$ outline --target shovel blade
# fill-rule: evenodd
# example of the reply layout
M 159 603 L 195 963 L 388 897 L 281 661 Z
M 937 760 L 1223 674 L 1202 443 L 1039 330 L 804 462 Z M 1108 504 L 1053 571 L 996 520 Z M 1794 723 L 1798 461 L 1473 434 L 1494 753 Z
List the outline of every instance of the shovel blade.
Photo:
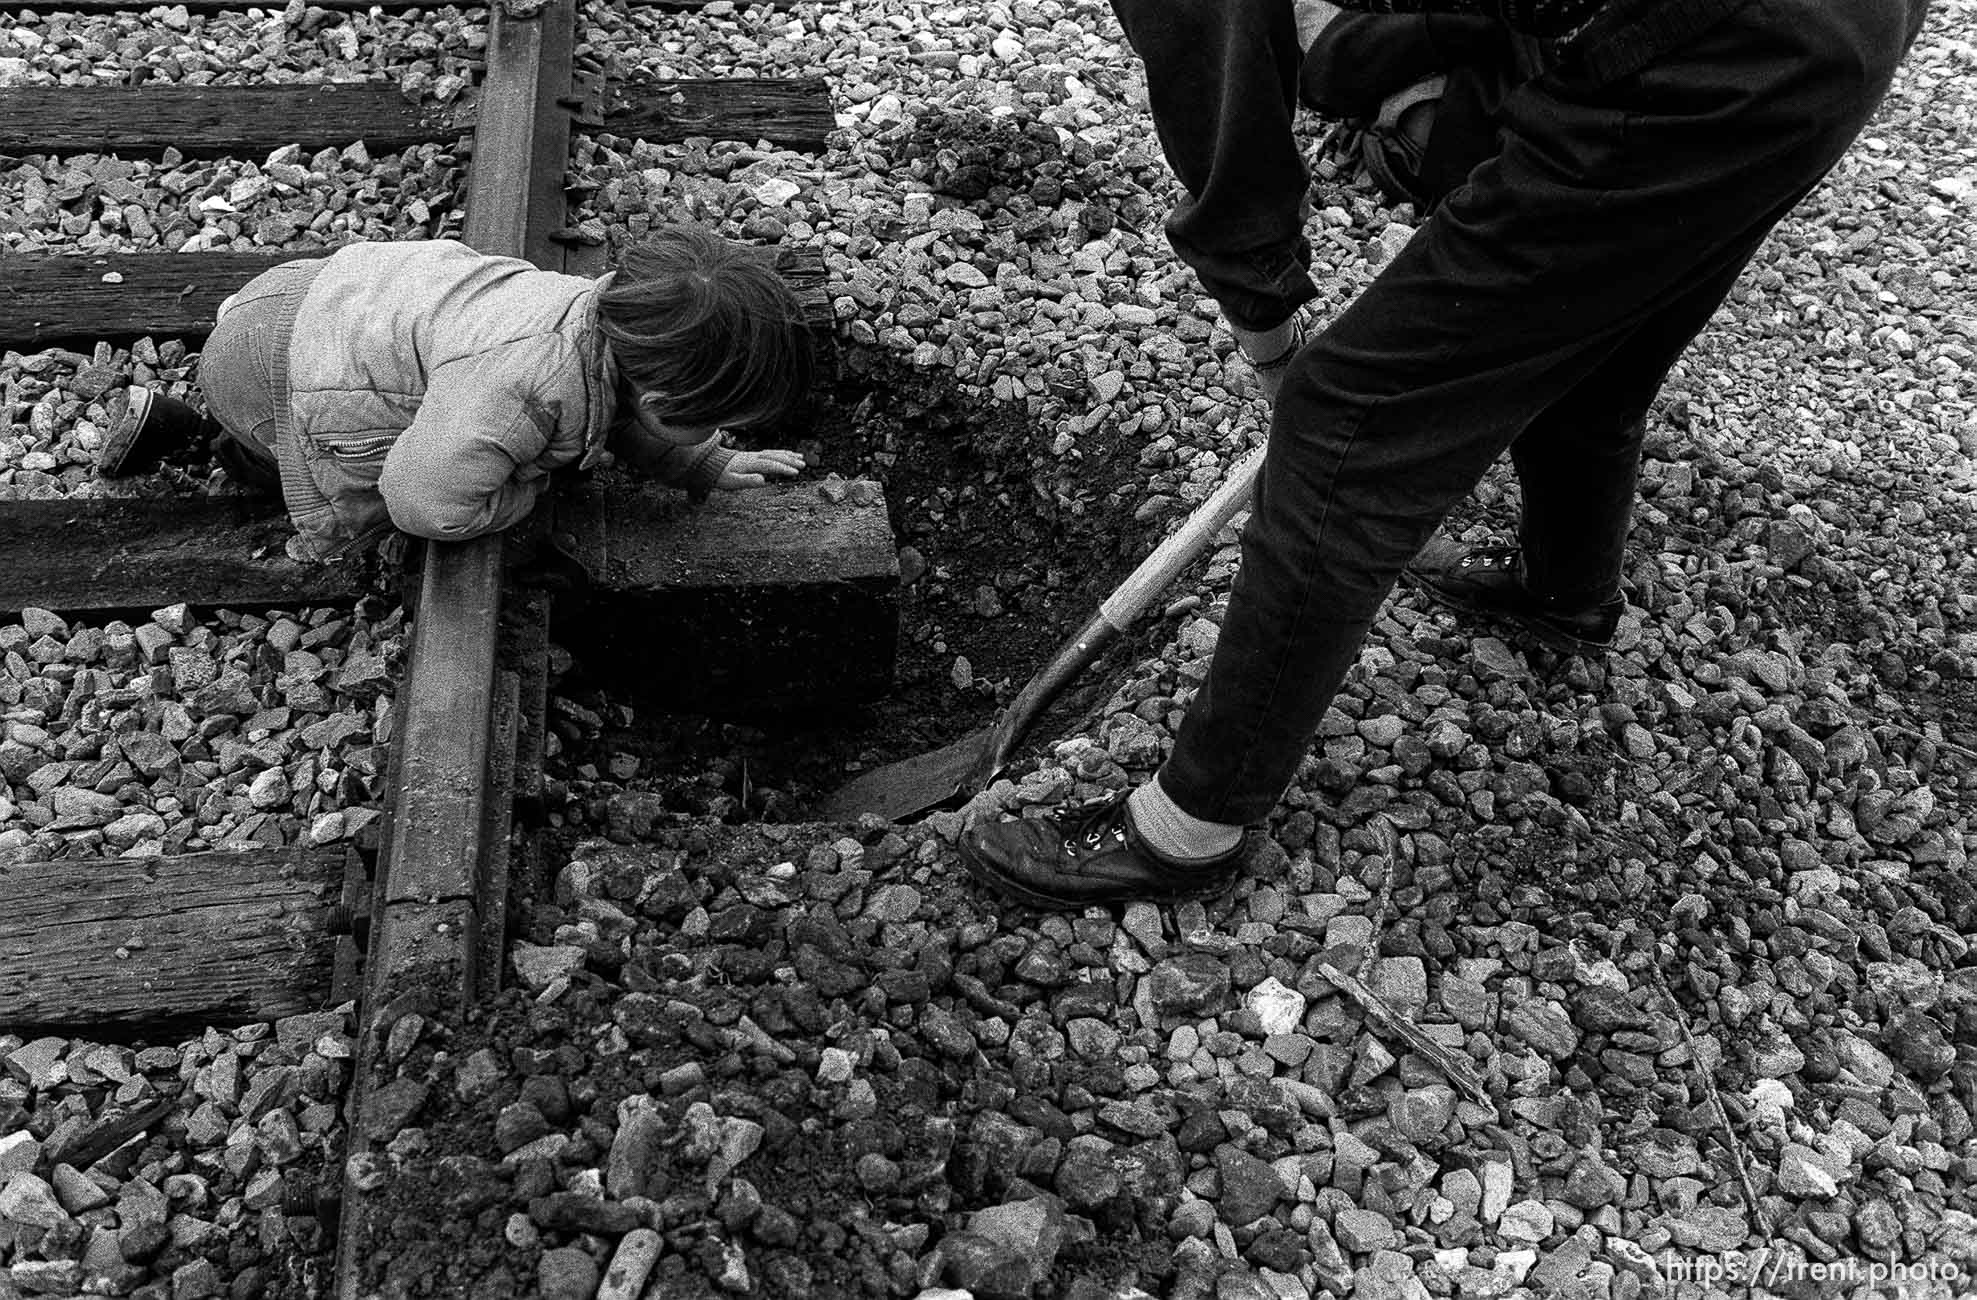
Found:
M 962 801 L 976 792 L 972 788 L 991 741 L 992 728 L 982 728 L 934 751 L 867 771 L 828 795 L 816 813 L 822 821 L 847 822 L 871 811 L 894 821 L 905 821 Z

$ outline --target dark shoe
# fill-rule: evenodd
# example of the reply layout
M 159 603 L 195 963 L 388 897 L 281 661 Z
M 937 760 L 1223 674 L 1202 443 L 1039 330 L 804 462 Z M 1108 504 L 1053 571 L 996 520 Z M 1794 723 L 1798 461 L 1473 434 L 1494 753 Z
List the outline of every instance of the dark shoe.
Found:
M 1610 649 L 1626 601 L 1619 594 L 1591 606 L 1565 607 L 1529 591 L 1525 583 L 1521 549 L 1513 546 L 1473 547 L 1447 568 L 1432 571 L 1409 568 L 1405 573 L 1412 584 L 1435 601 L 1457 611 L 1491 617 L 1521 629 L 1546 646 L 1567 654 L 1595 654 Z
M 200 449 L 219 427 L 193 406 L 145 388 L 131 388 L 125 413 L 105 440 L 97 455 L 97 470 L 101 477 L 114 478 L 155 471 L 168 456 Z
M 1430 207 L 1422 181 L 1429 140 L 1447 77 L 1435 76 L 1387 98 L 1373 122 L 1362 133 L 1359 143 L 1361 162 L 1384 195 L 1392 202 L 1409 202 L 1424 213 Z
M 959 846 L 964 867 L 978 880 L 1006 896 L 1040 909 L 1072 909 L 1089 905 L 1143 901 L 1159 903 L 1209 897 L 1227 890 L 1238 876 L 1245 845 L 1204 863 L 1181 865 L 1162 858 L 1147 847 L 1131 824 L 1127 801 L 1130 792 L 1124 792 L 1040 819 L 1019 819 L 978 825 L 963 835 Z

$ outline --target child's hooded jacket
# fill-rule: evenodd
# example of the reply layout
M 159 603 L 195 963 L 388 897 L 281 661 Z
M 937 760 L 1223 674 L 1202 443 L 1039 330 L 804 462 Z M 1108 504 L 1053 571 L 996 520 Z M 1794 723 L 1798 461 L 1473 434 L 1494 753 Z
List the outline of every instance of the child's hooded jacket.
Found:
M 372 542 L 391 526 L 421 537 L 460 540 L 507 528 L 527 515 L 551 470 L 593 461 L 603 448 L 616 403 L 617 371 L 597 323 L 598 292 L 607 282 L 543 271 L 522 260 L 483 255 L 454 240 L 350 244 L 319 263 L 296 309 L 287 344 L 287 394 L 276 393 L 276 447 L 286 504 L 299 532 L 294 551 L 317 559 Z M 662 479 L 698 491 L 710 489 L 731 456 L 716 438 L 668 456 L 658 467 Z

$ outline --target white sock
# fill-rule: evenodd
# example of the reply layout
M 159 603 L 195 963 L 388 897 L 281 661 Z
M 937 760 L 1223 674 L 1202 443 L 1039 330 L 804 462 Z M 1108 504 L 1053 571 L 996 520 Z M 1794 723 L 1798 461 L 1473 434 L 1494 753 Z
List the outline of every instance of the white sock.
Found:
M 1245 357 L 1252 363 L 1270 363 L 1279 360 L 1290 347 L 1296 335 L 1297 318 L 1295 314 L 1268 331 L 1254 332 L 1231 325 L 1232 331 Z
M 1183 865 L 1206 861 L 1226 854 L 1242 841 L 1244 826 L 1211 822 L 1197 818 L 1180 809 L 1165 792 L 1156 776 L 1135 790 L 1129 799 L 1129 811 L 1134 828 L 1151 849 L 1163 858 Z

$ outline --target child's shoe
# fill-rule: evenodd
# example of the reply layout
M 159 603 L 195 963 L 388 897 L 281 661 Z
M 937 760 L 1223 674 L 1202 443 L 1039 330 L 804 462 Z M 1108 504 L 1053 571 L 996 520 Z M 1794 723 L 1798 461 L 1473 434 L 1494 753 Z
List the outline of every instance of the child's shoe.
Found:
M 145 388 L 131 388 L 126 411 L 105 440 L 97 455 L 97 473 L 107 479 L 154 471 L 169 455 L 202 448 L 220 426 L 193 406 Z

